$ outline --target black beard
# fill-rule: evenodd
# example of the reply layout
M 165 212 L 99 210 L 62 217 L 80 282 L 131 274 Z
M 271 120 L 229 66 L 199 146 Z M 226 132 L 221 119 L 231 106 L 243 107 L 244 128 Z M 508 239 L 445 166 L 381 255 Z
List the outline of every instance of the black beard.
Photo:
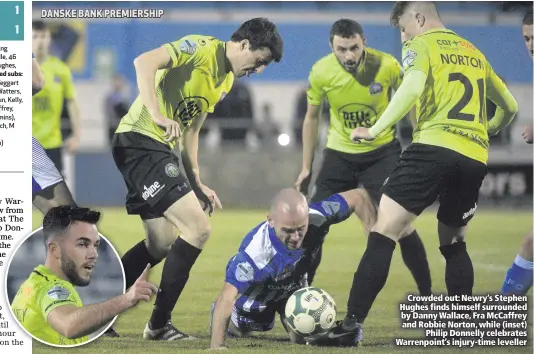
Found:
M 62 249 L 61 251 L 61 268 L 63 272 L 67 278 L 69 282 L 75 286 L 82 287 L 89 285 L 91 279 L 86 280 L 81 277 L 76 270 L 76 266 L 74 262 L 66 255 Z

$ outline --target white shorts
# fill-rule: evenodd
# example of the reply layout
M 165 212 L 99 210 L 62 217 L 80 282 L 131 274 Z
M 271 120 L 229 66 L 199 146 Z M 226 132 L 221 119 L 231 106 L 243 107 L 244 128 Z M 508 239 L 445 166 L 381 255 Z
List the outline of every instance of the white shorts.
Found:
M 48 187 L 63 181 L 63 177 L 52 162 L 39 142 L 32 136 L 32 190 L 33 194 L 38 193 Z

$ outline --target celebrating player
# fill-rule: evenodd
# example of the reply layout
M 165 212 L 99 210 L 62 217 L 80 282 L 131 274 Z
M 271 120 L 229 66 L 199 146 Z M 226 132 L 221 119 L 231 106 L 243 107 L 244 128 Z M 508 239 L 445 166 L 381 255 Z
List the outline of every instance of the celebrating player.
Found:
M 312 203 L 319 201 L 330 195 L 355 188 L 360 184 L 369 192 L 375 204 L 380 203 L 381 187 L 394 168 L 401 152 L 401 146 L 395 135 L 395 128 L 390 126 L 381 137 L 367 144 L 354 144 L 349 137 L 355 127 L 371 127 L 386 108 L 390 100 L 392 90 L 397 90 L 402 81 L 403 72 L 397 60 L 388 54 L 366 47 L 366 39 L 361 25 L 353 20 L 341 19 L 333 24 L 330 33 L 330 42 L 333 52 L 319 60 L 313 67 L 309 76 L 308 107 L 303 126 L 303 159 L 302 170 L 296 183 L 297 189 L 305 193 L 307 181 L 310 177 L 314 149 L 316 145 L 322 101 L 326 97 L 331 107 L 330 112 L 331 120 L 328 139 L 324 155 L 324 161 L 316 182 L 316 191 L 311 199 Z M 415 230 L 409 226 L 400 241 L 401 251 L 405 263 L 410 270 L 422 295 L 430 295 L 431 291 L 430 271 L 423 243 Z M 321 249 L 316 262 L 309 271 L 308 280 L 312 284 L 321 256 Z
M 212 212 L 214 206 L 222 208 L 216 193 L 201 182 L 197 159 L 199 131 L 208 113 L 213 112 L 215 106 L 231 89 L 235 76 L 240 77 L 262 72 L 271 61 L 279 62 L 282 58 L 283 46 L 282 39 L 275 25 L 265 18 L 255 18 L 242 24 L 227 43 L 210 36 L 190 35 L 140 55 L 134 62 L 140 94 L 120 123 L 112 141 L 113 158 L 126 183 L 128 190 L 126 205 L 128 213 L 140 215 L 146 230 L 146 241 L 141 241 L 126 253 L 122 259 L 129 287 L 143 270 L 146 262 L 154 266 L 166 257 L 160 286 L 161 290 L 156 299 L 153 312 L 144 332 L 144 339 L 161 340 L 193 339 L 188 335 L 178 330 L 171 324 L 171 313 L 187 281 L 191 269 L 210 235 L 210 225 L 197 198 Z M 179 170 L 179 159 L 172 152 L 178 139 L 182 140 L 182 159 L 187 176 Z M 182 234 L 176 238 L 179 229 Z
M 511 267 L 507 272 L 506 276 L 501 289 L 502 293 L 507 294 L 525 295 L 533 285 L 533 270 L 534 266 L 533 257 L 533 232 L 531 229 L 524 239 L 519 252 L 516 257 Z M 524 15 L 522 23 L 522 31 L 527 49 L 534 59 L 534 45 L 533 18 L 532 9 Z M 533 144 L 533 124 L 529 124 L 524 128 L 523 137 L 528 144 Z
M 216 303 L 212 305 L 211 348 L 224 348 L 227 333 L 239 337 L 245 336 L 254 331 L 267 331 L 273 328 L 277 311 L 293 343 L 305 342 L 284 323 L 284 312 L 285 304 L 293 292 L 307 285 L 306 275 L 324 240 L 331 225 L 345 221 L 354 211 L 366 227 L 371 227 L 375 221 L 375 211 L 371 199 L 365 190 L 357 189 L 330 196 L 319 202 L 308 204 L 304 195 L 294 189 L 286 189 L 279 192 L 272 200 L 268 219 L 251 230 L 244 239 L 237 254 L 231 258 L 227 266 L 225 283 Z
M 440 250 L 446 261 L 445 281 L 449 295 L 471 295 L 474 281 L 473 267 L 464 242 L 466 226 L 476 211 L 480 187 L 487 171 L 488 145 L 488 134 L 494 135 L 511 122 L 518 110 L 517 103 L 484 56 L 475 46 L 444 26 L 433 2 L 397 2 L 391 15 L 392 24 L 399 29 L 406 40 L 403 49 L 404 80 L 388 107 L 371 128 L 357 127 L 350 136 L 357 142 L 373 141 L 405 115 L 417 101 L 417 123 L 412 144 L 403 152 L 397 165 L 385 184 L 378 211 L 377 222 L 370 233 L 366 250 L 355 274 L 349 298 L 347 315 L 338 330 L 348 343 L 360 334 L 365 319 L 376 297 L 386 282 L 393 252 L 402 233 L 425 209 L 439 199 L 438 224 Z M 486 115 L 486 96 L 498 106 L 496 114 L 488 124 Z
M 38 208 L 45 215 L 51 207 L 62 205 L 75 205 L 71 194 L 61 175 L 39 142 L 32 136 L 32 198 L 34 206 Z M 32 94 L 34 95 L 43 89 L 45 82 L 45 77 L 34 55 L 32 55 Z
M 43 232 L 45 237 L 46 257 L 44 264 L 36 267 L 28 278 L 20 287 L 11 306 L 14 313 L 21 325 L 33 336 L 47 343 L 61 345 L 70 345 L 82 343 L 88 340 L 87 335 L 102 327 L 117 315 L 134 306 L 141 300 L 149 301 L 152 295 L 158 291 L 155 285 L 146 282 L 149 265 L 127 293 L 101 303 L 84 306 L 74 286 L 89 286 L 92 270 L 97 261 L 100 238 L 95 225 L 100 217 L 100 213 L 84 208 L 68 206 L 59 206 L 49 210 L 43 221 Z
M 72 131 L 72 135 L 66 138 L 64 144 L 69 153 L 74 153 L 77 149 L 80 137 L 80 114 L 75 95 L 75 91 L 70 70 L 67 65 L 57 58 L 49 54 L 51 36 L 50 31 L 43 21 L 33 21 L 32 26 L 33 39 L 32 43 L 35 56 L 45 77 L 45 84 L 41 91 L 33 97 L 32 108 L 32 134 L 44 148 L 47 154 L 59 171 L 63 173 L 62 152 L 63 141 L 61 131 L 61 116 L 64 100 L 66 100 Z

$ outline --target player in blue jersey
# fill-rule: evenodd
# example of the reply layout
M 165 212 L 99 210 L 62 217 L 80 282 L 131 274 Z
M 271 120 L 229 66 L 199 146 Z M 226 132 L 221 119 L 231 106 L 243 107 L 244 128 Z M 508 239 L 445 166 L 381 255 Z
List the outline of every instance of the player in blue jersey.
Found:
M 68 188 L 62 176 L 48 156 L 42 146 L 36 139 L 32 137 L 32 197 L 33 205 L 45 215 L 51 208 L 62 205 L 76 205 Z M 44 76 L 33 54 L 32 55 L 32 95 L 36 94 L 44 87 Z
M 531 229 L 524 239 L 519 252 L 516 257 L 512 265 L 507 272 L 501 291 L 504 294 L 524 295 L 529 291 L 533 284 L 533 271 L 534 267 L 533 256 L 533 231 Z M 534 58 L 534 47 L 533 14 L 531 9 L 524 15 L 522 23 L 522 31 L 527 49 L 530 55 Z M 533 125 L 530 124 L 526 126 L 522 135 L 526 143 L 533 144 Z
M 254 331 L 267 331 L 273 328 L 276 314 L 279 312 L 283 326 L 288 331 L 291 342 L 305 344 L 305 338 L 300 338 L 284 324 L 284 310 L 286 301 L 295 290 L 307 286 L 307 272 L 318 253 L 331 225 L 344 221 L 354 212 L 367 230 L 375 223 L 375 212 L 370 196 L 362 189 L 356 189 L 333 195 L 319 202 L 308 204 L 304 195 L 294 189 L 284 189 L 273 198 L 267 220 L 258 225 L 248 233 L 242 242 L 238 252 L 229 262 L 226 269 L 225 283 L 221 293 L 212 308 L 211 348 L 224 348 L 227 334 L 238 337 L 243 337 Z

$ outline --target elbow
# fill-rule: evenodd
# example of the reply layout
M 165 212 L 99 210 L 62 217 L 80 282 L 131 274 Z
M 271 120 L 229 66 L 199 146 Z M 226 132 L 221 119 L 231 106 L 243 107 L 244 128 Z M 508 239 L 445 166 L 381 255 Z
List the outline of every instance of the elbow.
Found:
M 64 337 L 65 337 L 72 340 L 77 338 L 80 337 L 79 333 L 74 329 L 72 325 L 65 321 L 61 326 L 61 327 L 56 329 L 57 332 Z

